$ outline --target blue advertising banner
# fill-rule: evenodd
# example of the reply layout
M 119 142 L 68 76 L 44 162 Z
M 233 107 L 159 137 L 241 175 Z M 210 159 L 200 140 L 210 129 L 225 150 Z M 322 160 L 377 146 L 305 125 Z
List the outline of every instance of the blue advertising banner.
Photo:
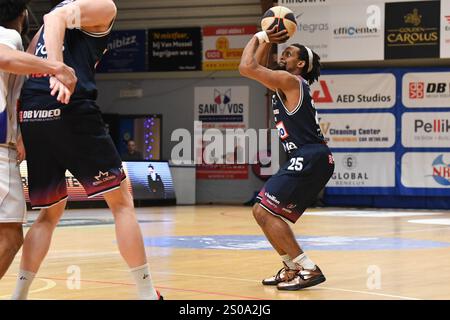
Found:
M 113 31 L 107 46 L 107 51 L 97 68 L 97 72 L 102 73 L 127 72 L 145 72 L 147 59 L 146 54 L 147 35 L 145 30 L 127 30 L 125 31 Z
M 450 80 L 450 68 L 398 68 L 394 69 L 366 69 L 338 71 L 325 70 L 317 83 L 310 87 L 318 111 L 321 127 L 336 162 L 335 172 L 327 186 L 327 195 L 336 196 L 349 196 L 356 200 L 364 199 L 356 196 L 389 196 L 392 204 L 402 197 L 407 197 L 414 201 L 416 197 L 424 197 L 429 203 L 431 197 L 435 199 L 450 196 Z M 374 205 L 373 199 L 363 205 Z M 450 201 L 442 206 L 450 208 Z

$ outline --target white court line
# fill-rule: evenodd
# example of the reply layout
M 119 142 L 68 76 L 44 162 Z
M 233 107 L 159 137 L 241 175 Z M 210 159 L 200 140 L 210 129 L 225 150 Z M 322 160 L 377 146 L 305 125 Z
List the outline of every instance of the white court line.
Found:
M 36 279 L 41 280 L 45 282 L 47 284 L 43 287 L 38 289 L 35 289 L 30 291 L 29 294 L 37 293 L 49 290 L 56 286 L 56 282 L 52 280 L 43 278 L 38 278 Z M 2 295 L 4 296 L 0 296 L 0 299 L 10 299 L 11 297 L 11 295 Z M 48 299 L 43 299 L 46 300 Z
M 413 230 L 401 231 L 395 231 L 377 234 L 378 235 L 373 235 L 374 237 L 378 236 L 393 235 L 400 235 L 406 233 L 410 233 L 428 232 L 439 230 L 446 230 L 450 229 L 450 227 L 438 227 L 434 228 L 430 226 L 430 228 L 424 229 Z
M 338 288 L 323 286 L 321 286 L 315 289 L 329 290 L 332 291 L 340 291 L 352 293 L 356 293 L 370 295 L 380 296 L 385 297 L 402 299 L 407 300 L 422 300 L 418 298 L 416 298 L 403 296 L 388 294 L 374 292 L 354 290 Z M 177 273 L 165 272 L 157 272 L 153 271 L 152 274 L 160 274 L 180 276 L 184 276 L 197 277 L 214 279 L 231 280 L 242 281 L 247 282 L 258 283 L 262 282 L 259 280 L 246 279 L 238 278 L 226 277 L 212 276 L 196 274 Z M 114 269 L 104 269 L 106 270 L 124 272 L 129 272 L 128 270 Z
M 50 251 L 48 255 L 47 255 L 45 259 L 51 259 L 72 258 L 93 257 L 109 256 L 120 255 L 120 252 L 118 251 L 94 252 L 96 251 L 76 251 L 64 250 L 61 250 L 57 251 Z M 20 253 L 15 256 L 21 258 L 22 254 Z

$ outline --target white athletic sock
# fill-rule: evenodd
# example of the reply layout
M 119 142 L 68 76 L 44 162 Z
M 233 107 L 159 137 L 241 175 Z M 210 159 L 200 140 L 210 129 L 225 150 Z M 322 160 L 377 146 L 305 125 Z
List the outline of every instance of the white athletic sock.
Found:
M 32 272 L 27 271 L 20 269 L 17 279 L 16 287 L 14 292 L 11 298 L 13 300 L 26 300 L 28 296 L 29 289 L 34 279 L 36 274 Z
M 311 270 L 315 269 L 315 263 L 310 259 L 309 259 L 305 253 L 304 253 L 293 259 L 293 262 L 300 265 L 305 269 L 307 270 Z
M 281 257 L 283 261 L 287 266 L 290 269 L 295 269 L 296 267 L 295 263 L 292 260 L 289 255 L 285 254 L 286 255 L 281 255 Z
M 153 286 L 152 280 L 148 264 L 131 269 L 130 270 L 134 278 L 137 288 L 140 301 L 141 300 L 157 300 L 158 298 L 157 292 Z

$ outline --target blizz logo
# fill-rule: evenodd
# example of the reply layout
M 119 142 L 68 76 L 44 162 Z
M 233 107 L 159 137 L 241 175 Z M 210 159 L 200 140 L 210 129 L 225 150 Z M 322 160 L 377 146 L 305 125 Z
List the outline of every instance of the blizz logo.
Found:
M 446 164 L 443 159 L 443 154 L 441 154 L 434 160 L 432 166 L 433 170 L 433 174 L 432 175 L 435 181 L 439 184 L 443 186 L 450 186 L 450 164 Z

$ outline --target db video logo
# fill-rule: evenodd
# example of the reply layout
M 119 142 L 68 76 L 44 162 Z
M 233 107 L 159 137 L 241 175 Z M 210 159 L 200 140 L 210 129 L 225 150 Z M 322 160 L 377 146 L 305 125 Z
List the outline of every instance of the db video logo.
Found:
M 422 99 L 424 98 L 426 94 L 441 94 L 446 93 L 449 87 L 447 83 L 442 82 L 438 83 L 427 83 L 426 86 L 424 82 L 410 82 L 409 85 L 409 98 L 412 99 Z

